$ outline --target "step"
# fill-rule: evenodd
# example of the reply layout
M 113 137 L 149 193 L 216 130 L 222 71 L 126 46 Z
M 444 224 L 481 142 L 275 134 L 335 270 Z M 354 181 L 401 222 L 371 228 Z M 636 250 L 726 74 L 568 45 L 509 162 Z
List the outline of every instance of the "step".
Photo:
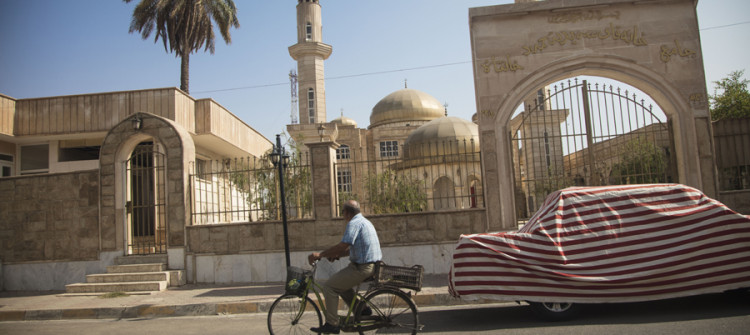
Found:
M 103 293 L 110 292 L 122 292 L 145 291 L 164 291 L 167 287 L 167 281 L 157 281 L 153 282 L 144 282 L 112 283 L 82 283 L 66 285 L 66 293 L 88 293 L 99 292 Z
M 116 257 L 114 261 L 115 265 L 141 264 L 168 263 L 168 258 L 166 254 L 154 254 L 150 255 L 134 255 L 122 256 Z
M 107 273 L 130 273 L 153 272 L 161 272 L 166 270 L 166 264 L 162 263 L 154 263 L 150 264 L 139 264 L 121 265 L 117 265 L 107 266 Z
M 92 274 L 86 276 L 86 283 L 106 283 L 129 282 L 161 281 L 165 281 L 170 282 L 170 272 L 163 271 L 161 272 L 143 272 L 121 273 Z
M 161 281 L 167 281 L 169 287 L 178 287 L 186 284 L 185 270 L 167 270 L 169 271 L 153 272 L 118 273 L 96 274 L 87 275 L 86 278 L 87 283 L 100 283 L 123 282 Z
M 173 287 L 177 287 L 182 286 L 186 284 L 186 279 L 185 270 L 168 270 L 169 274 L 169 285 L 167 286 Z

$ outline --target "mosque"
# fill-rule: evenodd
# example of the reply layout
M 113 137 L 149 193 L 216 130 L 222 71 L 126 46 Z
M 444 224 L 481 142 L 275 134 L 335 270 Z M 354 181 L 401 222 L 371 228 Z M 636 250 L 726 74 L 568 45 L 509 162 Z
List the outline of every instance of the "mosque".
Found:
M 297 7 L 297 43 L 289 48 L 290 56 L 297 61 L 299 108 L 299 123 L 286 125 L 289 135 L 298 143 L 329 141 L 338 143 L 336 176 L 338 191 L 362 195 L 362 178 L 369 173 L 381 173 L 388 170 L 423 181 L 427 199 L 432 199 L 421 210 L 477 207 L 477 198 L 481 196 L 481 174 L 479 160 L 480 149 L 477 124 L 457 117 L 448 116 L 447 109 L 435 98 L 427 93 L 407 87 L 388 94 L 373 107 L 370 116 L 370 124 L 366 127 L 361 127 L 352 119 L 342 115 L 327 122 L 325 95 L 324 62 L 331 54 L 333 47 L 322 42 L 321 6 L 318 0 L 299 0 Z M 367 160 L 369 164 L 353 164 Z M 387 162 L 376 165 L 376 161 Z

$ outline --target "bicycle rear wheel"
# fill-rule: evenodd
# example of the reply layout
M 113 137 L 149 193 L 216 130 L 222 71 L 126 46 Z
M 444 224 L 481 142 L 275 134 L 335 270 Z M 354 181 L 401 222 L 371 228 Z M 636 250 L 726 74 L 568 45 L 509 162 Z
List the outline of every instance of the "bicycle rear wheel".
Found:
M 269 310 L 267 320 L 269 332 L 272 335 L 303 334 L 309 334 L 311 327 L 322 327 L 322 319 L 319 307 L 307 296 L 301 297 L 294 295 L 283 295 L 273 302 Z M 303 301 L 305 310 L 303 312 Z
M 418 321 L 418 315 L 416 306 L 410 297 L 405 293 L 399 290 L 387 289 L 382 289 L 373 292 L 365 297 L 369 304 L 359 304 L 355 314 L 355 320 L 358 326 L 357 329 L 360 334 L 416 334 L 420 327 Z M 365 305 L 371 306 L 373 311 L 371 316 L 363 316 L 361 312 L 365 309 Z

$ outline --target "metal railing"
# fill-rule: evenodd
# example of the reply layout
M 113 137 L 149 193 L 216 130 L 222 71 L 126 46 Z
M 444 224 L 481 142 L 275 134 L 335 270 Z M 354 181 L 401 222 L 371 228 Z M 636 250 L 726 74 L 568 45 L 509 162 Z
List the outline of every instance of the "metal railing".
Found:
M 744 118 L 742 119 L 724 119 L 713 122 L 717 169 L 719 176 L 719 187 L 721 191 L 725 191 L 746 190 L 750 189 L 750 118 Z
M 338 158 L 335 164 L 336 185 L 339 206 L 346 199 L 357 199 L 364 213 L 375 214 L 417 212 L 441 210 L 455 210 L 473 208 L 484 208 L 484 197 L 482 183 L 481 156 L 478 143 L 473 140 L 430 142 L 418 145 L 399 146 L 397 151 L 392 149 L 384 156 L 377 153 L 369 157 L 381 157 L 374 159 L 368 159 L 368 154 L 364 148 L 357 149 L 347 148 L 349 155 Z
M 252 157 L 218 160 L 197 160 L 193 165 L 190 180 L 192 191 L 191 221 L 193 225 L 216 224 L 273 220 L 281 220 L 281 203 L 279 193 L 278 170 L 271 163 L 267 155 L 259 158 Z M 285 183 L 287 211 L 288 219 L 312 217 L 312 204 L 311 175 L 308 155 L 297 154 L 293 156 L 285 172 Z
M 519 222 L 526 220 L 540 207 L 548 194 L 556 190 L 571 186 L 594 186 L 620 184 L 659 183 L 677 181 L 672 135 L 666 115 L 637 97 L 634 93 L 607 85 L 599 85 L 573 79 L 556 84 L 544 92 L 540 90 L 541 101 L 527 104 L 524 110 L 512 118 L 512 143 L 515 185 L 515 195 L 516 215 Z

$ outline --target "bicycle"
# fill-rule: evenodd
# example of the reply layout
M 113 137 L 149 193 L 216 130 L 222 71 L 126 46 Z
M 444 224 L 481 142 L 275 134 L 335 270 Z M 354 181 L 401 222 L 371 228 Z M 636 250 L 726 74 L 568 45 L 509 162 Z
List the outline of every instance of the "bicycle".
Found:
M 375 273 L 372 278 L 373 281 L 363 295 L 359 291 L 361 284 L 355 288 L 355 298 L 349 305 L 346 315 L 340 317 L 339 328 L 345 332 L 358 332 L 362 334 L 387 333 L 399 333 L 416 334 L 423 326 L 419 324 L 417 307 L 409 292 L 405 292 L 402 287 L 419 292 L 422 284 L 423 268 L 420 264 L 410 267 L 389 266 L 379 261 L 376 265 Z M 286 292 L 274 301 L 269 310 L 267 322 L 270 334 L 308 334 L 311 327 L 321 327 L 323 323 L 321 307 L 325 313 L 325 306 L 321 297 L 321 286 L 314 280 L 318 262 L 312 264 L 312 270 L 305 270 L 292 266 L 287 269 L 287 277 Z M 311 290 L 315 294 L 317 305 L 308 295 Z M 367 306 L 373 311 L 370 315 L 362 315 Z

